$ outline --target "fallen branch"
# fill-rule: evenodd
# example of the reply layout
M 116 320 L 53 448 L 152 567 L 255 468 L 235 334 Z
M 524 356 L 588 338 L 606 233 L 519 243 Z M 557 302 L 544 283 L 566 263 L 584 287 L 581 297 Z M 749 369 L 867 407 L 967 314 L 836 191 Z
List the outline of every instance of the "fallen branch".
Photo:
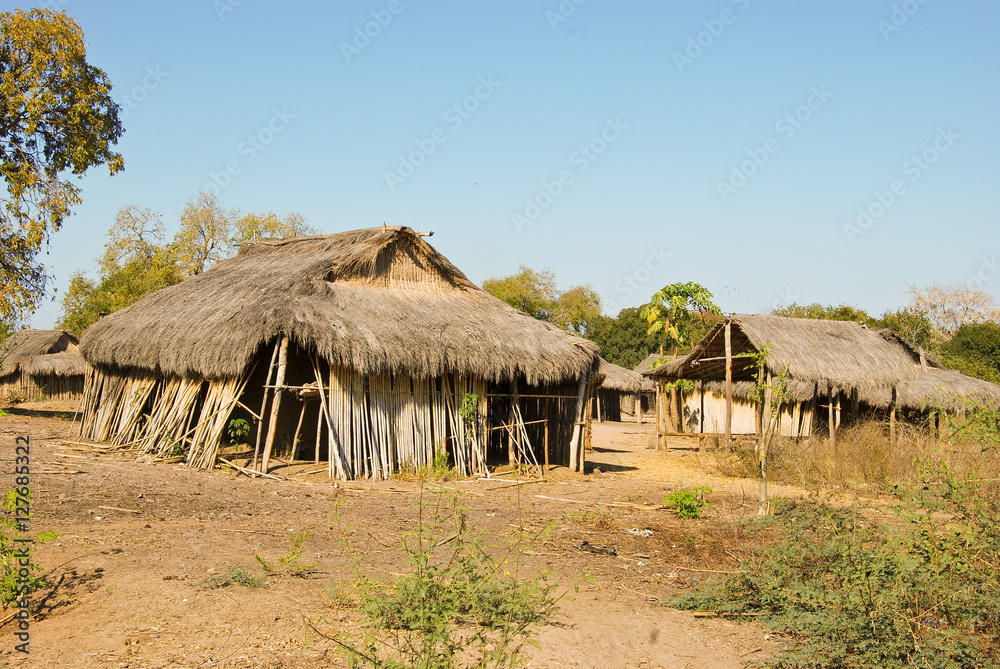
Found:
M 225 458 L 219 457 L 218 459 L 242 473 L 251 477 L 259 476 L 281 481 L 287 480 L 282 477 L 238 466 Z

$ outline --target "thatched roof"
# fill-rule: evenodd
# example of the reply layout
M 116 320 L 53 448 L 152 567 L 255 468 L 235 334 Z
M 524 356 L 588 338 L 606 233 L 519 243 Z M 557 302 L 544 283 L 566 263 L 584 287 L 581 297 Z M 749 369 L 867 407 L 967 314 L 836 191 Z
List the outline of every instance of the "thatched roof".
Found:
M 863 399 L 873 398 L 888 389 L 914 377 L 917 371 L 913 358 L 904 347 L 857 323 L 771 316 L 740 315 L 732 317 L 732 345 L 734 357 L 767 350 L 767 368 L 774 375 L 787 371 L 789 389 L 795 399 L 799 395 L 812 397 L 816 382 L 823 386 L 828 382 L 842 389 L 857 389 Z M 645 375 L 655 378 L 677 378 L 718 380 L 725 377 L 724 323 L 719 323 L 711 329 L 688 356 L 651 370 Z M 754 363 L 751 358 L 738 357 L 733 366 L 733 378 L 738 381 L 752 381 Z
M 652 391 L 656 388 L 653 383 L 636 372 L 611 363 L 601 358 L 598 373 L 605 377 L 600 387 L 604 389 L 635 393 L 646 391 Z
M 655 354 L 650 354 L 635 367 L 633 371 L 639 374 L 643 374 L 648 371 L 649 371 L 653 363 L 662 359 L 666 359 L 666 357 Z
M 78 349 L 73 350 L 57 353 L 32 356 L 25 359 L 21 365 L 21 369 L 30 375 L 39 376 L 72 376 L 86 374 L 86 363 Z
M 843 389 L 857 388 L 861 400 L 873 406 L 885 408 L 891 404 L 891 387 L 897 385 L 897 405 L 917 409 L 936 405 L 954 410 L 963 405 L 963 398 L 985 403 L 1000 403 L 1000 386 L 950 370 L 892 330 L 869 330 L 856 323 L 762 316 L 734 316 L 732 332 L 733 354 L 737 356 L 769 345 L 769 368 L 774 375 L 788 369 L 787 388 L 792 401 L 807 401 L 816 396 L 824 399 L 828 394 L 826 380 Z M 723 342 L 721 323 L 711 330 L 689 355 L 656 368 L 645 375 L 652 378 L 669 379 L 681 378 L 704 381 L 704 389 L 720 396 L 725 393 L 725 372 Z M 750 359 L 737 357 L 733 367 L 733 395 L 750 400 L 754 393 Z
M 236 257 L 220 262 L 203 274 L 157 292 L 93 325 L 83 338 L 82 351 L 90 365 L 166 375 L 229 379 L 241 375 L 262 348 L 284 331 L 297 346 L 362 373 L 396 372 L 420 378 L 454 372 L 492 380 L 526 377 L 529 383 L 557 383 L 579 377 L 595 361 L 598 346 L 518 311 L 478 288 L 456 267 L 408 227 L 380 227 L 330 235 L 283 240 L 265 240 L 244 248 Z
M 58 353 L 71 348 L 75 348 L 79 341 L 77 337 L 68 331 L 60 330 L 36 330 L 26 329 L 11 334 L 0 346 L 0 376 L 7 376 L 15 373 L 20 369 L 24 369 L 24 364 L 29 357 L 53 353 Z

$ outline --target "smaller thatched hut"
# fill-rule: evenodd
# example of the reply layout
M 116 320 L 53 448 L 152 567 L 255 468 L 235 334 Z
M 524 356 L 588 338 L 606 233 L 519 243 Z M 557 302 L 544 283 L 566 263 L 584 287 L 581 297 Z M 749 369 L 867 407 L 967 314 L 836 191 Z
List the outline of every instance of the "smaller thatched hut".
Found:
M 655 393 L 655 384 L 640 374 L 609 362 L 601 358 L 597 374 L 603 378 L 593 397 L 593 413 L 599 421 L 623 421 L 623 414 L 627 414 L 638 422 L 641 418 L 641 396 L 643 392 Z
M 78 350 L 78 338 L 70 332 L 62 330 L 22 330 L 11 335 L 0 347 L 0 399 L 8 402 L 29 399 L 45 399 L 78 400 L 82 397 L 86 365 Z
M 769 397 L 780 377 L 783 394 L 771 427 L 782 436 L 806 437 L 819 427 L 832 435 L 842 423 L 876 411 L 888 416 L 893 427 L 897 410 L 923 411 L 960 410 L 968 398 L 982 403 L 1000 401 L 1000 387 L 947 369 L 890 330 L 871 330 L 860 323 L 738 314 L 715 326 L 694 348 L 689 355 L 650 370 L 646 375 L 660 382 L 660 398 L 667 397 L 667 387 L 680 385 L 686 389 L 674 395 L 677 403 L 658 416 L 660 434 L 680 433 L 721 435 L 759 434 L 765 429 L 759 399 L 761 389 Z

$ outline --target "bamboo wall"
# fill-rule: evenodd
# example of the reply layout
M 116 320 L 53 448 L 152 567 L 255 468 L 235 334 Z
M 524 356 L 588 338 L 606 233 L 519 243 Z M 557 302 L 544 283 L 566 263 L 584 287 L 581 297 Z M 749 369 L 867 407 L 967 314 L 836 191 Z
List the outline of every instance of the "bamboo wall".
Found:
M 24 400 L 45 399 L 72 401 L 80 400 L 83 394 L 84 386 L 84 379 L 83 375 L 69 376 L 57 376 L 53 375 L 35 376 L 19 373 L 0 379 L 0 398 Z

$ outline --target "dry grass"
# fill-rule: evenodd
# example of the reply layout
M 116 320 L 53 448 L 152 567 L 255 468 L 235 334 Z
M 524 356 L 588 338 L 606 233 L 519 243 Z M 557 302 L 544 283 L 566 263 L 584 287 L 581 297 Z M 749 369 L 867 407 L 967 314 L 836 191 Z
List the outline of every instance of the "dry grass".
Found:
M 832 447 L 826 436 L 816 436 L 805 439 L 777 438 L 771 446 L 768 457 L 768 475 L 772 482 L 799 486 L 813 490 L 836 488 L 887 490 L 896 485 L 912 485 L 920 482 L 921 468 L 931 463 L 945 462 L 953 477 L 962 480 L 977 480 L 982 482 L 984 491 L 992 497 L 1000 496 L 1000 454 L 995 450 L 984 449 L 976 443 L 952 443 L 946 439 L 940 441 L 925 429 L 901 424 L 896 446 L 890 444 L 887 425 L 874 421 L 858 423 L 838 431 L 836 445 Z M 717 451 L 716 464 L 720 473 L 727 476 L 756 478 L 758 474 L 755 454 L 752 449 Z

